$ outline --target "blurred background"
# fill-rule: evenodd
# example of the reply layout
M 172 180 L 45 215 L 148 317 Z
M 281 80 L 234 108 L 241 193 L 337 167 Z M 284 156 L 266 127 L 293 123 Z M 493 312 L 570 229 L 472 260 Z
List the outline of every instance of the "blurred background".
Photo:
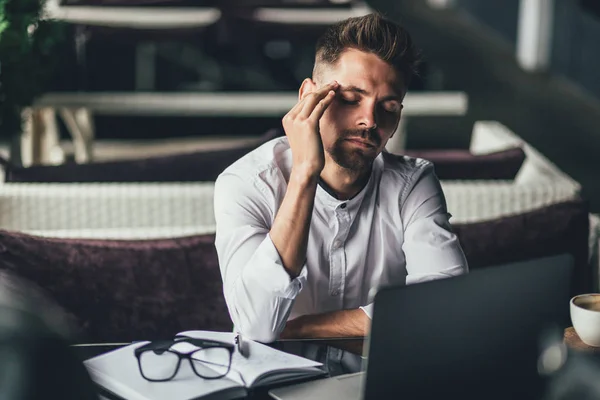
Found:
M 416 112 L 405 120 L 403 143 L 397 144 L 397 150 L 439 148 L 468 149 L 474 121 L 491 120 L 500 122 L 555 163 L 563 171 L 581 184 L 594 212 L 600 211 L 600 180 L 595 178 L 600 166 L 600 136 L 597 132 L 600 116 L 600 52 L 595 42 L 600 38 L 600 2 L 593 0 L 263 0 L 48 0 L 45 4 L 41 20 L 61 21 L 63 30 L 47 56 L 50 75 L 32 101 L 43 111 L 33 117 L 42 131 L 57 130 L 41 139 L 21 139 L 15 148 L 13 133 L 3 126 L 6 152 L 13 148 L 11 159 L 24 165 L 101 161 L 135 157 L 200 147 L 215 140 L 220 143 L 241 138 L 255 137 L 280 124 L 281 117 L 292 102 L 301 81 L 312 73 L 315 40 L 329 23 L 376 10 L 406 25 L 423 51 L 421 72 L 409 92 L 463 93 L 469 104 L 458 104 L 450 112 Z M 243 108 L 254 101 L 256 95 L 260 110 Z M 53 115 L 44 114 L 50 106 Z

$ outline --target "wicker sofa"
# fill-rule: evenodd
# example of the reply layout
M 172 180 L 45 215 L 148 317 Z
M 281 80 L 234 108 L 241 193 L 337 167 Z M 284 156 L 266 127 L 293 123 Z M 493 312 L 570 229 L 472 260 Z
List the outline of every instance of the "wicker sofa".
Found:
M 127 239 L 157 238 L 215 231 L 212 199 L 215 170 L 201 176 L 202 182 L 126 182 L 122 183 L 106 182 L 106 178 L 100 183 L 6 183 L 0 187 L 0 229 L 28 232 L 45 236 Z M 523 148 L 526 158 L 514 180 L 488 180 L 442 179 L 442 184 L 454 223 L 467 223 L 487 220 L 516 214 L 579 197 L 582 188 L 578 183 L 565 174 L 535 149 L 500 123 L 493 121 L 477 121 L 473 128 L 470 150 L 472 154 L 481 155 L 519 146 Z M 599 218 L 591 215 L 590 254 L 597 254 Z M 64 171 L 51 172 L 52 167 L 42 167 L 42 181 L 60 175 Z M 235 149 L 226 148 L 217 158 L 238 157 L 243 153 Z M 159 160 L 154 176 L 165 174 L 169 160 Z M 244 151 L 264 140 L 273 137 L 274 132 L 269 132 L 257 142 L 243 143 Z M 109 166 L 114 172 L 123 167 L 132 170 L 131 166 L 117 163 Z M 142 160 L 132 166 L 139 171 L 147 167 Z M 193 177 L 186 171 L 185 180 L 192 181 Z M 90 168 L 86 164 L 80 168 Z M 210 154 L 216 154 L 212 148 Z
M 6 183 L 0 187 L 0 229 L 21 231 L 47 235 L 106 238 L 140 238 L 161 237 L 178 233 L 208 232 L 214 225 L 212 197 L 214 172 L 203 182 L 137 182 L 67 183 Z M 483 154 L 518 146 L 524 148 L 526 159 L 514 180 L 446 180 L 442 179 L 442 185 L 454 223 L 462 223 L 482 221 L 523 212 L 547 205 L 578 198 L 581 191 L 580 185 L 565 174 L 533 148 L 501 124 L 491 121 L 480 121 L 474 125 L 470 151 L 474 154 Z
M 102 341 L 123 341 L 167 336 L 175 332 L 190 329 L 226 330 L 232 328 L 224 300 L 214 245 L 213 182 L 147 183 L 6 183 L 0 187 L 0 268 L 15 272 L 49 292 L 74 320 L 83 340 Z M 579 185 L 522 142 L 527 158 L 514 180 L 466 181 L 442 180 L 450 211 L 454 216 L 454 226 L 473 269 L 514 261 L 562 253 L 574 254 L 576 262 L 572 293 L 591 291 L 597 287 L 590 264 L 588 242 L 597 242 L 590 229 L 590 218 L 586 202 L 579 199 Z M 475 126 L 471 151 L 487 152 L 507 146 L 516 137 L 499 124 L 483 122 Z
M 193 182 L 194 175 L 187 172 L 189 165 L 181 169 L 187 182 L 125 182 L 77 183 L 4 183 L 0 188 L 0 229 L 29 233 L 47 237 L 111 239 L 154 239 L 214 232 L 213 197 L 213 180 L 218 171 L 213 168 L 204 168 L 200 178 L 203 182 Z M 532 147 L 500 123 L 493 121 L 478 121 L 473 128 L 470 152 L 479 155 L 519 147 L 524 150 L 526 158 L 513 180 L 441 179 L 453 224 L 475 223 L 519 214 L 550 205 L 579 198 L 581 186 Z M 239 157 L 242 153 L 277 134 L 271 131 L 254 142 L 244 143 L 240 149 L 229 148 L 207 152 L 206 164 L 215 165 L 213 160 L 218 159 L 219 169 L 223 168 L 223 159 Z M 590 214 L 589 252 L 591 267 L 597 277 L 600 265 L 598 259 L 598 239 L 600 235 L 600 218 Z M 181 174 L 164 172 L 172 160 L 158 158 L 150 175 L 172 178 Z M 119 168 L 142 171 L 147 168 L 148 162 L 136 160 L 134 164 L 110 164 L 111 175 L 116 177 Z M 63 166 L 42 168 L 42 180 L 63 175 Z M 84 172 L 93 166 L 83 165 Z M 596 277 L 595 289 L 599 287 Z
M 581 186 L 530 145 L 516 135 L 503 125 L 495 121 L 477 121 L 473 128 L 470 147 L 470 151 L 474 154 L 484 154 L 517 146 L 521 146 L 525 152 L 526 158 L 515 179 L 510 181 L 450 181 L 442 182 L 447 199 L 448 207 L 453 216 L 453 222 L 468 222 L 486 220 L 503 216 L 516 214 L 551 204 L 574 199 L 579 197 L 581 193 Z

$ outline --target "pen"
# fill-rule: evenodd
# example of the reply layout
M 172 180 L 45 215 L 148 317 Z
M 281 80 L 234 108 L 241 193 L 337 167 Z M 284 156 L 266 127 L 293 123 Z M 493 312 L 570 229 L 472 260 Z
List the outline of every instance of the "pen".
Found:
M 243 340 L 242 335 L 238 332 L 235 337 L 235 342 L 240 353 L 244 358 L 248 358 L 250 354 L 249 353 L 249 348 L 248 343 Z

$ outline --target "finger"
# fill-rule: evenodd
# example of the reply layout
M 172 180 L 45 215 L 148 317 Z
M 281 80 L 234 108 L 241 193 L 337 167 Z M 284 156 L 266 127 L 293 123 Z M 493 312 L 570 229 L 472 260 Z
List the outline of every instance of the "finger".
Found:
M 300 117 L 307 118 L 311 115 L 313 110 L 322 99 L 325 98 L 330 90 L 336 90 L 339 86 L 336 80 L 326 85 L 313 92 L 305 98 L 306 100 L 302 109 L 299 115 Z
M 299 117 L 304 118 L 309 118 L 315 108 L 319 102 L 325 98 L 331 90 L 335 90 L 340 86 L 335 80 L 312 93 L 312 96 L 307 96 L 301 112 L 298 115 Z
M 302 110 L 306 102 L 306 96 L 305 98 L 297 102 L 290 110 L 286 115 L 285 117 L 287 118 L 294 119 Z
M 320 120 L 326 110 L 332 102 L 335 97 L 335 90 L 330 90 L 326 95 L 314 108 L 312 113 L 310 114 L 309 119 L 316 123 Z
M 336 89 L 339 87 L 339 83 L 337 81 L 333 81 L 317 90 L 312 92 L 307 95 L 301 100 L 287 113 L 286 117 L 290 119 L 294 119 L 299 116 L 304 118 L 308 118 L 312 112 L 312 111 L 318 102 L 327 95 L 327 92 L 332 89 Z M 306 109 L 306 112 L 302 111 Z

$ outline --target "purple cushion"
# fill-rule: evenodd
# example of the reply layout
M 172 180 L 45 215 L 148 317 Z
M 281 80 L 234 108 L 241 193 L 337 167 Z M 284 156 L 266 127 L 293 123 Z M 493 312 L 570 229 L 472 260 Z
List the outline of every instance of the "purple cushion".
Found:
M 526 157 L 524 150 L 520 147 L 516 147 L 500 151 L 482 155 L 475 155 L 466 150 L 409 150 L 404 153 L 408 156 L 422 158 L 430 161 L 434 164 L 435 172 L 439 179 L 448 180 L 475 180 L 479 179 L 492 180 L 513 180 L 521 167 Z
M 177 332 L 190 329 L 231 330 L 232 326 L 222 291 L 222 284 L 214 242 L 214 235 L 200 235 L 191 237 L 155 240 L 126 241 L 108 240 L 56 239 L 43 238 L 12 232 L 0 231 L 0 268 L 9 270 L 41 287 L 74 318 L 81 335 L 81 340 L 101 342 L 125 341 L 172 337 Z
M 258 146 L 255 142 L 248 145 L 227 149 L 212 151 L 200 151 L 173 155 L 153 157 L 139 160 L 124 160 L 83 164 L 67 164 L 55 166 L 36 166 L 24 168 L 11 166 L 7 161 L 1 161 L 5 166 L 6 171 L 5 178 L 6 182 L 53 182 L 57 183 L 88 182 L 159 182 L 214 181 L 222 171 L 234 162 Z M 261 137 L 259 145 L 278 136 L 282 133 L 279 129 L 272 129 Z
M 525 213 L 492 220 L 466 224 L 455 224 L 454 229 L 461 243 L 471 270 L 489 266 L 567 253 L 572 254 L 575 260 L 575 266 L 572 289 L 573 294 L 589 292 L 592 288 L 593 273 L 588 264 L 589 206 L 585 200 L 575 200 L 551 205 Z

